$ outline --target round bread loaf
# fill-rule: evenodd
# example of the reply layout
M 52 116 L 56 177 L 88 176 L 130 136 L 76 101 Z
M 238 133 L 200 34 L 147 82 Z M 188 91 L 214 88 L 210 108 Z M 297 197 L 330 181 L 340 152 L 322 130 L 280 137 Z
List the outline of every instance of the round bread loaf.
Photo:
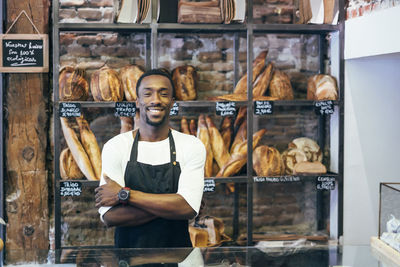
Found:
M 89 92 L 89 84 L 84 77 L 86 72 L 82 69 L 76 68 L 70 66 L 66 66 L 60 70 L 59 77 L 59 97 L 61 101 L 83 101 L 87 100 Z
M 269 86 L 270 86 L 270 96 L 278 98 L 280 100 L 293 100 L 294 96 L 293 95 L 293 90 L 291 85 L 289 76 L 285 73 L 276 69 L 273 74 L 272 79 Z
M 137 97 L 136 92 L 136 86 L 137 82 L 140 77 L 144 72 L 140 66 L 134 65 L 128 65 L 124 67 L 119 71 L 119 76 L 122 83 L 122 85 L 124 92 L 125 97 L 127 101 L 135 101 Z
M 262 146 L 258 146 L 253 152 L 253 167 L 255 171 L 258 176 L 277 176 L 282 174 L 284 167 L 279 151 L 275 148 L 264 145 Z
M 319 74 L 317 75 L 312 76 L 308 79 L 307 88 L 307 99 L 310 100 L 337 100 L 338 98 L 338 87 L 337 89 L 336 81 L 332 76 L 324 74 Z
M 69 179 L 82 179 L 85 175 L 81 172 L 70 151 L 68 147 L 61 151 L 60 158 L 60 174 L 61 178 L 66 180 Z
M 307 158 L 307 161 L 313 162 L 316 161 L 322 162 L 322 158 L 323 158 L 322 152 L 318 144 L 313 140 L 309 138 L 305 137 L 295 138 L 291 143 L 288 144 L 289 148 L 299 149 L 299 150 L 303 151 Z
M 93 97 L 95 101 L 123 101 L 123 91 L 119 77 L 118 73 L 114 70 L 107 67 L 103 67 L 92 74 L 91 79 L 90 86 Z
M 302 150 L 298 149 L 287 149 L 289 150 L 285 150 L 282 154 L 282 159 L 283 161 L 285 174 L 293 174 L 293 170 L 295 165 L 300 162 L 307 161 L 307 157 L 305 153 Z
M 175 90 L 175 98 L 182 101 L 195 100 L 197 97 L 196 85 L 197 73 L 194 67 L 189 65 L 185 65 L 187 66 L 182 66 L 178 67 L 173 70 L 172 79 L 174 84 Z

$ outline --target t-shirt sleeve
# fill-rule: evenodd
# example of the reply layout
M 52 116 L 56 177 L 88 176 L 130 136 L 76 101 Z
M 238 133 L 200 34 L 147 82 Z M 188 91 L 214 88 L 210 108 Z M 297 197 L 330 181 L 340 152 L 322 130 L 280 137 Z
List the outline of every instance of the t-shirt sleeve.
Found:
M 189 151 L 185 160 L 185 164 L 181 165 L 181 173 L 178 185 L 178 189 L 177 194 L 181 195 L 193 209 L 198 214 L 202 198 L 204 185 L 204 167 L 206 156 L 206 151 L 204 146 L 201 141 L 197 139 L 188 147 Z
M 107 175 L 111 179 L 115 181 L 122 186 L 125 186 L 124 177 L 124 171 L 121 165 L 122 163 L 122 157 L 121 159 L 122 154 L 119 150 L 116 144 L 108 142 L 103 146 L 102 155 L 101 154 L 102 159 L 102 170 L 101 174 L 100 185 L 106 184 L 105 183 L 104 175 Z M 100 218 L 103 222 L 103 215 L 112 207 L 101 207 L 97 210 L 100 214 Z

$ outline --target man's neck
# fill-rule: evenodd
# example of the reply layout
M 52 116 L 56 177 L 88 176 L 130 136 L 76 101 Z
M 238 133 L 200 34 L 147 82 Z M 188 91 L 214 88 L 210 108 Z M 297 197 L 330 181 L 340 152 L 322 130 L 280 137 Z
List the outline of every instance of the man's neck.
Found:
M 161 141 L 167 138 L 168 138 L 169 128 L 167 124 L 167 127 L 163 126 L 159 127 L 150 126 L 142 127 L 139 128 L 140 133 L 140 137 L 139 141 L 143 141 L 154 142 Z

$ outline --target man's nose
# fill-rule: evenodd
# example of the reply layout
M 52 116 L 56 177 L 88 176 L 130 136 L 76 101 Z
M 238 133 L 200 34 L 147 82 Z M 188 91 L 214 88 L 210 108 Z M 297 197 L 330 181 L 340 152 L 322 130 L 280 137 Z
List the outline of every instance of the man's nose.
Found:
M 152 93 L 151 102 L 152 104 L 156 104 L 161 102 L 160 95 L 158 93 L 154 93 L 153 95 Z

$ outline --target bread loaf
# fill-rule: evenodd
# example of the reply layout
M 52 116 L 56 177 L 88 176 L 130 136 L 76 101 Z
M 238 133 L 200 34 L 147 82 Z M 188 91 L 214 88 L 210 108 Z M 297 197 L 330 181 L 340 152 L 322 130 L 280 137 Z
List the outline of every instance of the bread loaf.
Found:
M 206 159 L 204 173 L 205 173 L 205 177 L 212 177 L 213 175 L 213 160 L 214 158 L 209 134 L 204 116 L 202 113 L 199 117 L 198 122 L 197 133 L 197 137 L 201 140 L 204 145 L 206 149 Z
M 114 70 L 107 67 L 104 67 L 94 72 L 91 77 L 91 81 L 90 86 L 93 97 L 95 101 L 123 101 L 123 91 L 119 77 L 118 73 Z
M 286 174 L 293 174 L 293 170 L 295 165 L 300 162 L 307 161 L 307 157 L 305 153 L 302 150 L 298 149 L 288 149 L 282 153 L 282 159 L 284 166 L 284 170 Z
M 223 139 L 220 133 L 216 127 L 214 123 L 209 116 L 206 116 L 206 122 L 210 138 L 211 147 L 213 152 L 213 156 L 221 169 L 229 159 L 230 155 L 228 151 L 225 146 Z
M 247 120 L 245 120 L 240 126 L 237 132 L 233 141 L 230 149 L 230 153 L 232 154 L 236 148 L 236 146 L 240 144 L 244 141 L 247 140 Z
M 307 88 L 307 99 L 310 100 L 337 100 L 338 98 L 338 90 L 337 86 L 336 81 L 332 76 L 323 74 L 319 74 L 317 75 L 312 76 L 308 79 Z
M 119 71 L 119 75 L 122 85 L 125 97 L 127 101 L 135 101 L 137 97 L 136 92 L 136 86 L 137 82 L 140 77 L 144 72 L 141 67 L 140 67 L 136 65 L 129 65 L 124 67 Z
M 215 100 L 219 100 L 236 101 L 247 101 L 248 97 L 247 98 L 247 93 L 236 93 L 232 94 L 227 94 L 215 97 Z M 279 99 L 275 97 L 265 96 L 254 96 L 253 94 L 253 101 L 272 101 L 277 100 Z
M 247 118 L 247 107 L 243 106 L 244 107 L 240 107 L 235 120 L 234 123 L 234 131 L 237 131 L 238 129 L 241 125 Z
M 189 229 L 190 239 L 193 247 L 207 247 L 208 243 L 208 234 L 207 230 L 191 226 L 189 226 Z
M 294 96 L 293 95 L 293 90 L 290 81 L 289 76 L 283 72 L 278 70 L 275 70 L 270 83 L 270 96 L 275 97 L 276 97 L 280 100 L 293 100 Z
M 177 100 L 186 101 L 190 100 L 194 100 L 197 98 L 196 83 L 197 75 L 196 71 L 194 67 L 189 65 L 185 65 L 187 66 L 182 66 L 178 67 L 173 70 L 172 79 L 174 84 L 175 90 L 175 96 Z
M 232 118 L 228 116 L 226 116 L 222 121 L 220 128 L 220 132 L 222 137 L 224 141 L 225 146 L 228 152 L 232 140 L 233 132 Z
M 274 64 L 270 63 L 268 65 L 262 73 L 262 74 L 259 75 L 254 84 L 253 91 L 253 95 L 254 97 L 263 96 L 267 90 L 268 87 L 272 77 L 273 69 L 273 65 Z
M 187 134 L 189 134 L 190 136 L 190 132 L 188 123 L 186 118 L 184 117 L 182 117 L 181 120 L 181 132 Z
M 69 66 L 65 66 L 67 67 L 62 68 L 59 75 L 59 97 L 61 101 L 83 101 L 87 100 L 89 92 L 89 85 L 85 78 L 85 72 L 83 69 L 75 68 Z
M 88 180 L 98 180 L 95 173 L 89 158 L 77 135 L 73 129 L 73 125 L 71 125 L 73 122 L 64 117 L 60 117 L 61 124 L 63 133 L 67 144 L 75 161 L 82 172 Z
M 253 62 L 253 71 L 252 84 L 264 69 L 265 65 L 266 57 L 268 53 L 268 50 L 264 50 L 257 56 Z M 236 94 L 246 94 L 247 92 L 247 72 L 238 82 L 235 87 L 234 92 Z
M 61 152 L 60 157 L 60 174 L 61 178 L 66 180 L 71 179 L 81 179 L 85 176 L 84 175 L 80 170 L 77 164 L 73 158 L 69 149 L 70 148 L 66 148 Z
M 293 173 L 294 174 L 314 174 L 312 175 L 319 174 L 325 174 L 327 171 L 325 166 L 320 162 L 316 161 L 317 162 L 302 162 L 298 163 L 294 166 Z
M 293 140 L 288 146 L 291 149 L 298 149 L 302 151 L 303 151 L 307 158 L 307 161 L 312 161 L 310 162 L 317 161 L 322 162 L 323 157 L 322 152 L 318 144 L 313 140 L 309 138 L 305 137 L 301 137 Z
M 189 125 L 189 130 L 191 135 L 197 136 L 197 128 L 196 123 L 194 119 L 191 119 Z
M 282 174 L 284 169 L 283 161 L 279 152 L 276 148 L 264 145 L 262 146 L 258 146 L 253 152 L 253 167 L 255 171 L 258 176 L 277 176 Z
M 100 180 L 102 167 L 101 154 L 100 149 L 95 136 L 91 130 L 87 121 L 82 116 L 80 117 L 76 117 L 76 120 L 78 124 L 80 131 L 80 139 L 83 146 L 88 156 L 94 171 L 96 178 L 96 180 Z

